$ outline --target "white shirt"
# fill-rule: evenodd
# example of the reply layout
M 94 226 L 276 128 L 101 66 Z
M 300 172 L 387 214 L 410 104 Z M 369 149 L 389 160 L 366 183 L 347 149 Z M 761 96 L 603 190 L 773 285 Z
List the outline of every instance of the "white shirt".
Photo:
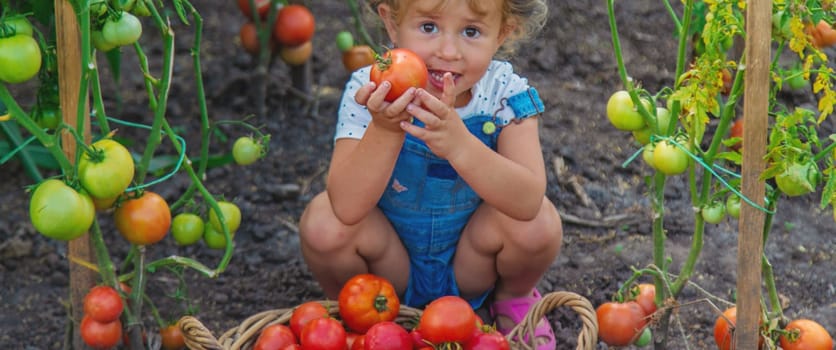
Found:
M 502 100 L 529 89 L 528 80 L 514 73 L 512 65 L 504 61 L 492 61 L 485 74 L 472 88 L 472 98 L 467 105 L 456 109 L 461 118 L 465 119 L 478 115 L 496 115 L 496 126 L 504 126 L 511 122 L 515 117 L 513 110 Z M 366 107 L 357 103 L 354 98 L 357 90 L 369 81 L 370 66 L 359 69 L 353 73 L 346 85 L 338 112 L 338 118 L 334 139 L 345 138 L 351 138 L 360 139 L 371 121 L 371 116 Z

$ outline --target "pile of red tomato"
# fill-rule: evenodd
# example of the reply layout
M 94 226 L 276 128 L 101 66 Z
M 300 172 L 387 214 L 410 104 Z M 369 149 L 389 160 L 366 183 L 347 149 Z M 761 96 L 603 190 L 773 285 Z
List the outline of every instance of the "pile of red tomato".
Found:
M 321 350 L 392 350 L 415 349 L 428 350 L 436 348 L 456 348 L 472 350 L 506 350 L 510 348 L 509 343 L 495 328 L 484 325 L 467 301 L 457 296 L 443 296 L 428 304 L 413 327 L 408 328 L 395 321 L 400 312 L 400 301 L 391 283 L 384 278 L 371 274 L 361 274 L 352 278 L 343 285 L 338 300 L 339 319 L 332 316 L 323 303 L 312 301 L 301 304 L 294 309 L 287 324 L 278 323 L 265 327 L 259 335 L 253 349 L 258 350 L 310 349 Z
M 312 54 L 313 46 L 311 41 L 315 30 L 315 18 L 308 8 L 300 4 L 289 4 L 278 9 L 274 25 L 270 32 L 269 45 L 271 51 L 277 50 L 283 61 L 290 65 L 301 65 L 308 61 Z M 258 29 L 253 19 L 253 10 L 250 6 L 250 0 L 238 0 L 239 9 L 248 19 L 240 28 L 239 35 L 242 45 L 247 52 L 253 55 L 258 55 L 261 50 L 258 35 Z M 270 11 L 271 0 L 254 0 L 255 10 L 261 20 L 264 20 Z
M 639 346 L 644 346 L 650 343 L 652 335 L 647 326 L 652 315 L 656 312 L 657 308 L 655 301 L 656 290 L 654 284 L 640 283 L 630 292 L 631 296 L 624 301 L 612 301 L 601 304 L 596 310 L 596 315 L 598 323 L 598 338 L 605 343 L 612 346 L 626 346 L 634 343 Z

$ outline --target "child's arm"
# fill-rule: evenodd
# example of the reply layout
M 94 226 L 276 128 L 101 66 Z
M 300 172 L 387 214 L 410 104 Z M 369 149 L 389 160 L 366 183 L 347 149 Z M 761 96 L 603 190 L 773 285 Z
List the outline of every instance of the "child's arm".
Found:
M 410 117 L 404 111 L 406 106 L 412 98 L 413 90 L 409 91 L 391 103 L 384 102 L 383 98 L 390 88 L 387 83 L 378 88 L 370 82 L 359 89 L 355 97 L 356 102 L 367 107 L 372 119 L 361 139 L 345 138 L 338 139 L 335 144 L 326 185 L 333 209 L 337 217 L 345 224 L 351 225 L 358 222 L 367 215 L 372 208 L 376 206 L 387 185 L 405 138 L 405 133 L 398 126 L 399 122 Z

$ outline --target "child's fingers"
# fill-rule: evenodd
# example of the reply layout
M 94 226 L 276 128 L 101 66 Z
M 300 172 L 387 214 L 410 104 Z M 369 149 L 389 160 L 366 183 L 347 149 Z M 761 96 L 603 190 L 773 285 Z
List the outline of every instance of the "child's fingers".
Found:
M 358 104 L 362 105 L 366 105 L 371 94 L 376 88 L 376 84 L 373 82 L 369 82 L 358 89 L 355 94 L 355 100 Z
M 438 119 L 448 119 L 453 112 L 454 114 L 454 110 L 451 104 L 448 104 L 441 100 L 433 96 L 428 92 L 422 89 L 415 93 L 420 101 L 422 106 L 431 113 L 435 115 Z
M 454 106 L 456 97 L 455 94 L 455 84 L 453 76 L 451 73 L 448 72 L 443 75 L 443 90 L 441 100 L 444 104 L 451 107 Z

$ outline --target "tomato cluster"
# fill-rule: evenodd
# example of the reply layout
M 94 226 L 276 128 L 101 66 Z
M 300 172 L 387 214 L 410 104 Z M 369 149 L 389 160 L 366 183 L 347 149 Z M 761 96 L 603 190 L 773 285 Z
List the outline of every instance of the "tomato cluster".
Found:
M 483 325 L 468 302 L 458 296 L 444 296 L 434 300 L 426 306 L 414 328 L 409 329 L 395 322 L 400 310 L 400 302 L 392 284 L 384 278 L 373 274 L 360 274 L 351 278 L 342 286 L 337 303 L 339 319 L 332 316 L 328 309 L 323 303 L 315 301 L 306 302 L 294 308 L 287 324 L 274 324 L 264 328 L 257 338 L 253 350 L 277 349 L 392 350 L 415 349 L 425 350 L 447 348 L 456 348 L 468 350 L 509 350 L 510 345 L 507 339 L 494 328 Z
M 234 235 L 241 224 L 241 210 L 235 203 L 227 201 L 218 201 L 217 203 L 224 221 L 220 220 L 220 215 L 210 208 L 208 216 L 205 220 L 198 215 L 190 212 L 183 212 L 176 215 L 173 219 L 171 225 L 171 233 L 173 238 L 178 245 L 185 246 L 192 245 L 203 239 L 204 243 L 211 249 L 225 249 L 227 245 L 227 241 L 221 223 L 223 222 L 230 234 L 230 239 L 234 239 Z
M 342 61 L 345 68 L 348 72 L 353 72 L 360 68 L 372 65 L 374 63 L 376 54 L 370 46 L 366 45 L 359 45 L 354 42 L 353 35 L 347 31 L 341 31 L 336 36 L 336 44 L 339 50 L 342 54 Z
M 85 297 L 83 301 L 83 308 L 84 314 L 80 326 L 80 334 L 85 343 L 95 349 L 107 349 L 116 346 L 122 339 L 122 325 L 119 318 L 124 308 L 123 301 L 120 295 L 114 288 L 107 286 L 96 286 L 91 289 Z
M 650 342 L 652 335 L 649 329 L 648 324 L 650 319 L 657 309 L 655 302 L 656 291 L 654 284 L 642 283 L 631 289 L 630 296 L 623 301 L 609 301 L 598 306 L 596 313 L 598 324 L 598 336 L 601 341 L 612 346 L 626 346 L 632 344 L 643 346 Z
M 315 18 L 308 8 L 300 4 L 289 4 L 278 9 L 274 25 L 269 34 L 268 45 L 272 53 L 278 50 L 279 55 L 285 63 L 293 66 L 302 65 L 310 59 L 313 49 L 312 40 L 315 30 Z M 239 36 L 243 49 L 253 55 L 257 55 L 262 51 L 258 35 L 258 28 L 253 19 L 253 10 L 250 6 L 249 0 L 238 0 L 239 9 L 249 19 L 240 27 Z M 260 19 L 264 20 L 270 11 L 271 0 L 255 0 L 256 12 Z

